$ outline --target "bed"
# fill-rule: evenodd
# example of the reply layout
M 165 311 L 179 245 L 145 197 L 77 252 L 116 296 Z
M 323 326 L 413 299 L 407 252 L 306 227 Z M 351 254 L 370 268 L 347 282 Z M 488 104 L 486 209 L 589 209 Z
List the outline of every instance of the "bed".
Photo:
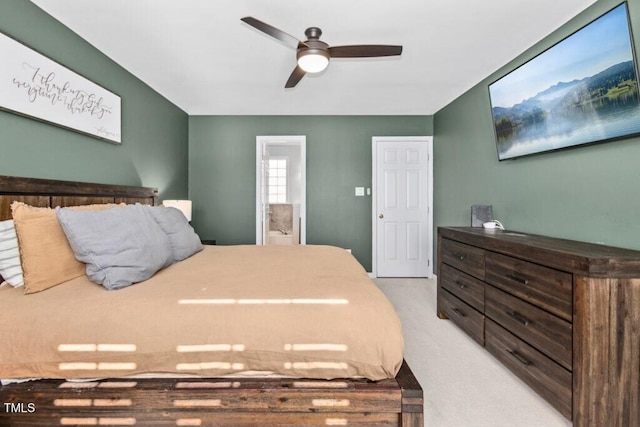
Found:
M 0 316 L 4 324 L 0 378 L 36 378 L 32 381 L 2 385 L 0 393 L 4 407 L 0 414 L 1 425 L 293 425 L 382 425 L 423 426 L 423 391 L 402 356 L 402 337 L 395 313 L 355 259 L 341 248 L 313 245 L 297 247 L 239 245 L 235 246 L 205 246 L 203 250 L 158 272 L 149 280 L 120 290 L 106 291 L 83 275 L 41 292 L 26 295 L 18 288 L 0 288 Z M 157 205 L 157 189 L 0 176 L 0 221 L 11 218 L 10 206 L 15 200 L 39 207 L 72 206 L 111 203 Z M 106 338 L 95 338 L 95 331 L 107 329 Z M 274 333 L 277 325 L 286 325 L 284 334 Z M 21 338 L 25 334 L 38 339 L 28 341 Z M 96 314 L 100 305 L 108 314 Z M 72 322 L 83 327 L 65 328 Z M 156 326 L 152 335 L 145 326 Z M 207 321 L 211 328 L 199 327 Z

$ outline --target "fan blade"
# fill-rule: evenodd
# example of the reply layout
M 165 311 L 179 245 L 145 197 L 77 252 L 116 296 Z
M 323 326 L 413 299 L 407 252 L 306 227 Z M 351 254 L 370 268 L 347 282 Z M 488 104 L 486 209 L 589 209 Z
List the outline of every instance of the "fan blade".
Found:
M 285 85 L 285 88 L 291 88 L 296 86 L 299 81 L 303 78 L 306 73 L 303 69 L 298 66 L 296 66 L 296 67 L 291 74 Z
M 296 38 L 288 34 L 277 28 L 272 26 L 252 17 L 245 17 L 240 20 L 284 43 L 288 46 L 292 48 L 297 49 L 300 44 L 304 44 Z
M 394 56 L 401 55 L 402 51 L 402 46 L 396 45 L 351 45 L 347 46 L 341 46 L 329 47 L 329 53 L 332 58 L 354 58 L 373 57 Z

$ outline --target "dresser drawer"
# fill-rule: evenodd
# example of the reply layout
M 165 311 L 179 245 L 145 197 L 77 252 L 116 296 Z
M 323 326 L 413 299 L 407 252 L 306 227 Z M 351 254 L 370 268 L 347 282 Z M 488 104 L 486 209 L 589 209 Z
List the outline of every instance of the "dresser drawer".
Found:
M 528 301 L 568 321 L 572 321 L 572 275 L 567 273 L 511 257 L 491 252 L 486 252 L 485 257 L 486 268 L 485 275 L 485 281 L 505 291 Z
M 442 261 L 464 272 L 480 279 L 484 279 L 485 267 L 484 250 L 479 248 L 447 239 L 441 239 L 441 253 Z
M 572 327 L 571 323 L 489 285 L 485 289 L 486 301 L 485 315 L 502 326 L 506 329 L 551 358 L 568 370 L 572 370 Z
M 438 307 L 444 314 L 481 345 L 484 345 L 484 315 L 473 308 L 444 289 L 438 295 Z
M 567 418 L 571 419 L 572 413 L 572 374 L 549 358 L 504 329 L 489 319 L 486 319 L 486 349 L 521 379 L 531 387 Z
M 481 281 L 446 264 L 442 264 L 438 277 L 441 286 L 480 312 L 484 312 L 485 300 L 485 296 L 484 292 L 485 284 Z

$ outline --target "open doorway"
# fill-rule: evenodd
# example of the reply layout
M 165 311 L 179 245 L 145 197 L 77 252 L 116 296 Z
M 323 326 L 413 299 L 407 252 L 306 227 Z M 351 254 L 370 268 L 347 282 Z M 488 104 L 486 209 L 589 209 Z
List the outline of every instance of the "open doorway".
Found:
M 306 244 L 306 136 L 256 136 L 256 244 L 262 245 L 266 244 L 289 245 Z

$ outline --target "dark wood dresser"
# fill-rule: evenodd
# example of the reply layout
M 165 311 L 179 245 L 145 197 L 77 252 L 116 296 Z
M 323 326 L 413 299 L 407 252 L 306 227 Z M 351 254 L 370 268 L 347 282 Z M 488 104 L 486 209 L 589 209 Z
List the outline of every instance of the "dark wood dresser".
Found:
M 626 249 L 508 231 L 455 227 L 439 227 L 438 232 L 438 315 L 442 318 L 449 318 L 577 426 L 640 426 L 640 252 Z

